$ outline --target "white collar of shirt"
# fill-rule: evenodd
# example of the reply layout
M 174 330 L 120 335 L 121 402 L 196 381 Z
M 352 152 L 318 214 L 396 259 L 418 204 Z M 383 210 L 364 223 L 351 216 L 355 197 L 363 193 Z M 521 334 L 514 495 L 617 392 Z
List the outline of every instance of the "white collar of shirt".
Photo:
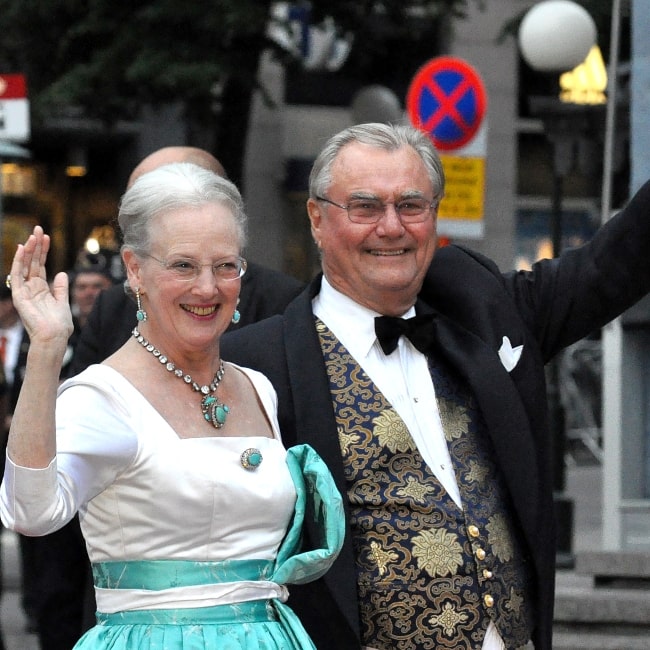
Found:
M 355 358 L 362 360 L 367 358 L 374 345 L 378 345 L 374 327 L 374 318 L 381 314 L 361 305 L 336 289 L 323 277 L 319 294 L 312 301 L 312 308 L 315 315 L 323 321 Z M 402 316 L 406 318 L 415 315 L 415 310 L 413 306 Z
M 415 348 L 406 337 L 400 337 L 397 349 L 389 355 L 384 355 L 374 332 L 374 317 L 380 314 L 360 305 L 335 289 L 323 278 L 320 294 L 312 300 L 312 310 L 328 327 L 372 380 L 404 421 L 425 461 L 443 484 L 454 501 L 460 505 L 461 500 L 441 422 L 435 392 L 429 371 L 426 357 Z M 411 308 L 403 316 L 409 317 L 415 314 L 415 309 Z

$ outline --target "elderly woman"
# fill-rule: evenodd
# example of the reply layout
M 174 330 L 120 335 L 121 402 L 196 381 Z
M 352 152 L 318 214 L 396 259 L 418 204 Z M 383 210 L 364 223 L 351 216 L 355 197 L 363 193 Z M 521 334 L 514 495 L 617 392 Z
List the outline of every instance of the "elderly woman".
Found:
M 97 603 L 97 625 L 83 636 L 74 648 L 148 649 L 298 649 L 315 647 L 287 605 L 287 583 L 302 583 L 319 578 L 334 560 L 344 537 L 341 499 L 324 464 L 310 447 L 283 448 L 278 429 L 275 394 L 268 380 L 258 372 L 222 362 L 219 338 L 237 314 L 238 293 L 247 262 L 240 256 L 245 238 L 245 219 L 240 194 L 232 183 L 192 164 L 178 162 L 143 175 L 123 196 L 119 213 L 128 288 L 136 296 L 138 325 L 131 339 L 111 357 L 58 386 L 59 369 L 72 326 L 65 274 L 59 273 L 49 287 L 44 269 L 50 241 L 39 226 L 17 250 L 7 282 L 31 340 L 26 375 L 11 428 L 0 507 L 4 525 L 27 535 L 44 535 L 61 527 L 78 512 L 93 570 Z M 322 548 L 302 550 L 298 547 L 302 524 L 321 527 Z

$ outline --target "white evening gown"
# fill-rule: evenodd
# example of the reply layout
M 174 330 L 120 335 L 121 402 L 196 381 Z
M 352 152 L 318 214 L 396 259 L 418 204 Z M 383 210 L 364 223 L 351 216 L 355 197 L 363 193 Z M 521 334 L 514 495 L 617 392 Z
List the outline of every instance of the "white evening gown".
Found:
M 235 437 L 180 438 L 136 388 L 114 369 L 97 364 L 62 384 L 57 402 L 57 457 L 46 470 L 20 468 L 7 459 L 0 505 L 4 524 L 25 534 L 44 535 L 63 526 L 78 511 L 94 576 L 99 623 L 82 638 L 75 648 L 187 650 L 207 648 L 261 650 L 313 648 L 293 613 L 283 603 L 287 597 L 287 582 L 307 582 L 321 576 L 333 561 L 342 543 L 344 525 L 341 499 L 325 466 L 312 449 L 304 446 L 287 453 L 279 437 L 274 390 L 266 378 L 255 371 L 242 368 L 255 387 L 273 428 L 274 437 Z M 306 500 L 317 490 L 317 510 L 326 533 L 325 548 L 298 554 L 298 544 Z M 261 452 L 262 462 L 254 469 L 245 469 L 241 457 L 250 448 Z M 202 417 L 197 393 L 197 417 Z M 294 519 L 298 494 L 299 514 Z

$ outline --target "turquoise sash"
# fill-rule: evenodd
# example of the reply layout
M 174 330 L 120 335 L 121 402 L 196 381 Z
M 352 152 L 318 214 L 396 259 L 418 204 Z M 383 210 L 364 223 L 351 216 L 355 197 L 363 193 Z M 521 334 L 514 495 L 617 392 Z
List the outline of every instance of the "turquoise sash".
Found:
M 162 560 L 121 562 L 116 561 L 96 563 L 92 565 L 94 583 L 96 587 L 107 589 L 143 589 L 157 591 L 171 588 L 254 580 L 268 580 L 273 571 L 273 562 L 269 560 L 230 560 L 218 562 L 206 562 L 183 560 Z

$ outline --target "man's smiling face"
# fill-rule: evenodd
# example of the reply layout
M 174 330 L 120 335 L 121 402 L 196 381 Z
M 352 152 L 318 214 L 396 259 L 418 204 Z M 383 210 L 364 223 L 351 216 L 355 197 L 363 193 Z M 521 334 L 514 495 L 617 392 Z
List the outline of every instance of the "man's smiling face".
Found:
M 414 303 L 436 248 L 436 208 L 431 208 L 422 222 L 404 224 L 393 206 L 406 198 L 421 197 L 430 202 L 434 200 L 432 185 L 425 166 L 418 154 L 408 145 L 391 152 L 354 141 L 342 148 L 332 166 L 331 183 L 324 197 L 340 205 L 346 205 L 354 198 L 376 198 L 386 205 L 386 212 L 376 223 L 361 224 L 350 221 L 346 210 L 326 202 L 310 199 L 308 205 L 313 235 L 321 250 L 323 271 L 329 282 L 337 289 L 357 302 L 380 313 L 399 315 Z

